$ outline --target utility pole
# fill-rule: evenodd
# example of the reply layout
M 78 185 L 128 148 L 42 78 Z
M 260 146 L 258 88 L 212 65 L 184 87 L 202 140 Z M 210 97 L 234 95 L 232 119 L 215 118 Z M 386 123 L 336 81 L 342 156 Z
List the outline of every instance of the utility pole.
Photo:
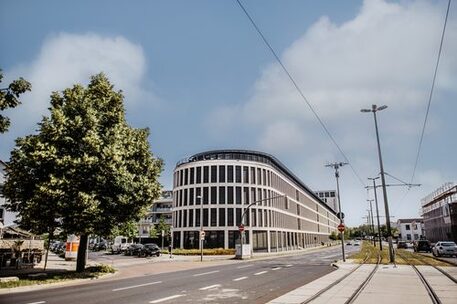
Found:
M 369 211 L 371 216 L 370 218 L 371 218 L 370 226 L 371 225 L 373 235 L 372 233 L 372 236 L 373 246 L 375 246 L 375 236 L 374 221 L 373 214 L 372 203 L 373 199 L 367 199 L 368 203 L 369 201 L 370 209 Z
M 383 192 L 384 203 L 386 219 L 386 225 L 388 238 L 389 248 L 389 255 L 391 263 L 395 263 L 395 257 L 393 249 L 392 239 L 392 235 L 390 221 L 389 208 L 387 194 L 385 178 L 385 174 L 383 164 L 380 143 L 379 134 L 377 122 L 377 117 L 376 115 L 377 111 L 382 111 L 388 107 L 385 105 L 378 107 L 374 103 L 371 109 L 361 109 L 361 112 L 365 113 L 368 112 L 372 112 L 374 119 L 376 136 L 377 142 L 379 163 L 380 167 L 381 181 Z
M 376 178 L 368 178 L 368 179 L 373 181 L 373 185 L 374 197 L 376 209 L 377 221 L 378 231 L 378 235 L 380 251 L 382 251 L 382 239 L 380 226 L 379 215 L 378 202 L 377 198 L 376 181 L 379 177 L 374 177 Z
M 333 168 L 335 171 L 335 175 L 337 187 L 337 192 L 339 215 L 340 225 L 344 225 L 343 216 L 341 205 L 340 197 L 339 182 L 339 173 L 338 169 L 348 163 L 339 162 L 335 162 L 326 165 L 324 166 Z M 345 258 L 344 239 L 344 232 L 343 230 L 340 234 L 342 248 L 342 252 L 343 262 L 346 262 Z

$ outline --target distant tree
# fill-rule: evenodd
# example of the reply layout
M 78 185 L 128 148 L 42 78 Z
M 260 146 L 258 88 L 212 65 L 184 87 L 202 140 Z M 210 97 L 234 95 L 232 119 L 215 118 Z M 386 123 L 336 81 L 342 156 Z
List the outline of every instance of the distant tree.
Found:
M 331 240 L 335 240 L 339 239 L 338 234 L 334 231 L 332 231 L 329 237 Z
M 164 231 L 164 235 L 167 236 L 169 235 L 171 227 L 170 228 L 170 224 L 167 224 L 165 219 L 164 215 L 161 215 L 159 219 L 159 221 L 157 225 L 157 229 L 159 234 L 161 235 L 162 233 L 162 231 Z
M 4 88 L 0 87 L 0 113 L 9 108 L 14 108 L 20 104 L 19 96 L 27 91 L 31 91 L 31 84 L 27 81 L 20 77 L 19 79 L 15 80 L 8 85 L 8 87 Z M 10 119 L 7 117 L 0 114 L 0 133 L 5 133 L 8 129 L 10 125 Z M 3 79 L 3 73 L 0 68 L 0 85 Z
M 149 232 L 149 237 L 151 237 L 153 239 L 157 239 L 158 237 L 158 232 L 154 224 L 152 225 L 151 226 Z
M 87 241 L 90 234 L 103 235 L 110 235 L 114 227 L 133 221 L 138 221 L 147 209 L 160 194 L 161 187 L 157 180 L 164 164 L 152 155 L 147 138 L 149 133 L 147 129 L 133 129 L 126 122 L 122 94 L 113 90 L 113 86 L 102 73 L 92 77 L 87 89 L 79 84 L 64 90 L 61 94 L 53 93 L 51 97 L 50 117 L 44 117 L 39 126 L 38 134 L 18 139 L 7 168 L 7 179 L 4 189 L 5 196 L 9 199 L 8 209 L 19 212 L 21 224 L 25 223 L 34 231 L 33 222 L 39 222 L 45 227 L 56 223 L 65 233 L 80 235 L 80 245 L 78 250 L 77 267 L 78 272 L 84 271 Z
M 134 221 L 130 221 L 126 222 L 121 224 L 121 225 L 114 227 L 112 231 L 111 230 L 111 235 L 112 237 L 119 236 L 124 236 L 130 239 L 133 239 L 138 233 L 138 226 L 136 222 Z

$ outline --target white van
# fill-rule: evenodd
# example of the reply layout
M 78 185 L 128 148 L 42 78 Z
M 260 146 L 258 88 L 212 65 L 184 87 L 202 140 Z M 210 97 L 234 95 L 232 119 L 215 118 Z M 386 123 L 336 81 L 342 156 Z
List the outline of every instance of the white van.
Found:
M 128 238 L 126 237 L 120 236 L 116 236 L 114 240 L 114 242 L 111 248 L 113 253 L 121 253 L 125 251 L 128 247 L 128 246 L 133 244 L 128 242 Z

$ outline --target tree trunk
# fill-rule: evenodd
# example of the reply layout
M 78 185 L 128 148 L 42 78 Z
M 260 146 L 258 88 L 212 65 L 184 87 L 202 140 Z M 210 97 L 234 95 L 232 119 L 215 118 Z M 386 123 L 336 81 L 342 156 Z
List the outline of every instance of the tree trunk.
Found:
M 88 239 L 88 235 L 84 235 L 86 234 L 80 236 L 80 240 L 78 250 L 77 256 L 77 260 L 76 271 L 78 272 L 82 272 L 85 270 L 86 260 L 86 252 Z
M 51 242 L 53 238 L 53 234 L 51 233 L 49 233 L 48 244 L 46 249 L 45 258 L 44 271 L 45 271 L 47 266 L 48 256 L 49 251 Z

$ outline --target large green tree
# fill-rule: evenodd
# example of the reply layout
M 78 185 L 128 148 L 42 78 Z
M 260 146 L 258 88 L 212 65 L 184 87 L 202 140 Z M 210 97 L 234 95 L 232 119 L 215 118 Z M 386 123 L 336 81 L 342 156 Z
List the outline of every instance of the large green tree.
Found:
M 58 225 L 64 232 L 80 236 L 77 264 L 77 271 L 84 271 L 87 240 L 89 234 L 109 235 L 114 228 L 124 223 L 138 220 L 159 195 L 161 186 L 158 182 L 163 163 L 152 155 L 148 141 L 149 130 L 145 129 L 134 129 L 126 123 L 122 93 L 114 90 L 113 86 L 102 73 L 92 77 L 87 89 L 79 84 L 64 90 L 61 94 L 53 93 L 51 97 L 50 116 L 42 119 L 37 134 L 18 139 L 7 168 L 7 180 L 5 184 L 5 195 L 9 200 L 8 208 L 20 214 L 20 223 L 33 231 L 37 229 L 36 222 L 42 223 L 42 228 Z
M 19 96 L 27 91 L 31 91 L 31 84 L 27 81 L 22 78 L 22 77 L 10 83 L 7 87 L 3 88 L 1 87 L 1 83 L 3 79 L 3 73 L 0 68 L 0 113 L 9 108 L 14 108 L 20 104 Z M 7 117 L 0 114 L 0 133 L 5 133 L 8 129 L 10 125 L 10 119 Z

